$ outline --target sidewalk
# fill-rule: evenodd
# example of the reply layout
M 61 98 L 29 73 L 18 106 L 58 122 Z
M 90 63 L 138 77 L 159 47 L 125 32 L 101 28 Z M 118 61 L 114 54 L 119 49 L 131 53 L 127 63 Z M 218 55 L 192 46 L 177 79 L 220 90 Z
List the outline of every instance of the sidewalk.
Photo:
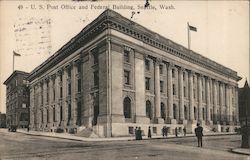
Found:
M 234 153 L 246 155 L 250 155 L 250 148 L 237 148 L 230 150 Z
M 128 137 L 120 137 L 102 138 L 91 138 L 75 136 L 75 135 L 67 133 L 61 133 L 49 132 L 45 132 L 31 131 L 27 132 L 26 130 L 18 129 L 17 132 L 29 135 L 40 136 L 52 137 L 57 138 L 73 140 L 80 141 L 128 141 L 135 140 L 135 138 L 134 136 Z M 207 133 L 203 135 L 206 136 L 211 136 L 228 135 L 233 135 L 237 133 L 220 132 L 220 133 L 213 132 L 211 133 Z M 152 139 L 162 139 L 179 138 L 184 138 L 184 136 L 182 135 L 177 136 L 179 137 L 175 137 L 175 135 L 168 135 L 168 137 L 166 138 L 161 137 L 163 136 L 152 136 L 151 140 Z M 195 137 L 195 134 L 186 134 L 186 137 Z M 148 136 L 143 136 L 143 140 L 150 140 L 146 137 Z

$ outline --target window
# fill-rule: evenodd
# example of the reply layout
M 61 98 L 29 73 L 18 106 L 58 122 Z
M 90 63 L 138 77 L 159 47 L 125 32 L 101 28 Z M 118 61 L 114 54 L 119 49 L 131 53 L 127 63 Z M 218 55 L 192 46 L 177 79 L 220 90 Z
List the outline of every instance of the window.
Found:
M 68 107 L 68 123 L 70 121 L 71 117 L 71 104 L 69 102 Z
M 130 62 L 130 54 L 129 56 L 130 52 L 128 50 L 124 50 L 124 61 L 126 62 Z
M 45 110 L 47 111 L 47 122 L 49 122 L 49 117 L 50 119 L 49 114 L 49 109 Z
M 60 107 L 60 121 L 64 120 L 63 119 L 63 109 L 61 105 Z
M 60 74 L 60 82 L 64 81 L 63 80 L 63 76 L 64 75 Z
M 55 100 L 55 79 L 53 79 L 53 100 Z
M 131 102 L 130 98 L 126 97 L 123 102 L 123 106 L 124 116 L 126 118 L 131 118 Z
M 152 119 L 151 106 L 151 102 L 150 101 L 146 101 L 146 116 L 151 119 Z
M 193 89 L 193 94 L 194 100 L 196 97 L 196 91 L 197 90 Z
M 188 115 L 187 108 L 184 104 L 184 119 L 187 120 L 188 119 Z
M 194 109 L 194 119 L 197 120 L 197 110 L 195 106 Z
M 185 72 L 183 72 L 183 81 L 185 81 Z
M 183 89 L 184 95 L 185 98 L 186 96 L 186 89 L 185 85 Z
M 71 95 L 71 84 L 72 83 L 68 82 L 68 95 Z
M 72 78 L 71 77 L 71 68 L 69 67 L 67 72 L 68 74 L 68 79 Z
M 93 59 L 94 65 L 99 63 L 98 54 L 99 53 L 93 53 Z
M 81 102 L 77 102 L 77 125 L 81 125 Z
M 160 92 L 163 92 L 164 88 L 164 82 L 162 81 L 160 81 Z
M 175 78 L 175 69 L 172 69 L 172 78 Z
M 159 65 L 159 68 L 160 74 L 163 74 L 163 65 Z
M 146 59 L 145 62 L 145 68 L 148 72 L 150 69 L 150 61 Z
M 128 85 L 130 84 L 130 71 L 128 71 L 124 70 L 124 83 Z
M 47 97 L 45 98 L 47 98 L 47 102 L 49 102 L 49 82 L 48 80 L 46 86 L 47 84 L 47 94 L 46 92 Z
M 146 77 L 145 80 L 145 84 L 146 90 L 150 90 L 150 78 Z
M 63 89 L 61 85 L 60 87 L 60 98 L 62 98 L 63 93 Z
M 43 112 L 43 110 L 41 110 L 41 122 L 44 123 Z
M 173 118 L 176 119 L 177 117 L 177 109 L 176 104 L 173 104 Z
M 176 95 L 176 88 L 174 83 L 173 86 L 173 95 Z
M 165 103 L 161 103 L 161 119 L 162 117 L 165 121 L 166 117 L 166 108 L 164 104 Z
M 77 91 L 80 92 L 81 92 L 81 79 L 79 77 L 77 85 Z
M 81 71 L 81 64 L 79 62 L 77 65 L 77 72 L 80 73 Z
M 204 121 L 205 119 L 205 110 L 206 109 L 202 108 L 202 117 Z
M 56 111 L 54 106 L 53 111 L 53 122 L 56 122 Z
M 94 86 L 99 86 L 99 73 L 100 72 L 96 71 L 94 73 Z

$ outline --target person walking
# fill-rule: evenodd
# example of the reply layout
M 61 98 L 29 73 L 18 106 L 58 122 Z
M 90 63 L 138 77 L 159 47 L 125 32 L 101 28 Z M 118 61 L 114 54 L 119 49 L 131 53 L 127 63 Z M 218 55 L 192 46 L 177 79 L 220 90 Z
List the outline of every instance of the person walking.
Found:
M 186 136 L 186 128 L 184 126 L 183 131 L 184 136 Z
M 175 136 L 178 137 L 178 128 L 176 126 L 175 131 Z
M 152 138 L 151 131 L 151 127 L 149 125 L 148 132 L 148 138 Z
M 165 136 L 165 131 L 166 127 L 164 126 L 162 129 L 162 135 L 164 139 Z
M 202 143 L 203 131 L 203 126 L 202 128 L 198 122 L 197 124 L 197 128 L 195 128 L 195 134 L 198 140 L 198 147 L 202 147 Z

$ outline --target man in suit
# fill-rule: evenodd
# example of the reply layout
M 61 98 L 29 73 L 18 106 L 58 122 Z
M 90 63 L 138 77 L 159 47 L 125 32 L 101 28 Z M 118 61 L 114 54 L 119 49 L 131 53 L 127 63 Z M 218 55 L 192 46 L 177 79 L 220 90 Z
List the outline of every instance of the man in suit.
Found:
M 198 140 L 198 147 L 202 147 L 202 142 L 203 130 L 203 126 L 202 128 L 198 122 L 197 124 L 197 128 L 195 128 L 195 133 Z

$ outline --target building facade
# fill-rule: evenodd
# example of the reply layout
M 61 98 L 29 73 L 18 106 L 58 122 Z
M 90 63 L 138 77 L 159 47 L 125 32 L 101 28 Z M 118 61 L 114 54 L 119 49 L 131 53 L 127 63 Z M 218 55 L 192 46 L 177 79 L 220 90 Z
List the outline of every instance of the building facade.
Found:
M 243 88 L 239 88 L 239 119 L 241 126 L 243 126 L 250 125 L 250 88 L 247 81 L 246 81 L 244 86 Z
M 69 132 L 73 129 L 79 131 L 85 128 L 91 128 L 97 135 L 106 137 L 115 136 L 123 136 L 133 134 L 135 126 L 140 126 L 146 135 L 148 126 L 152 127 L 153 134 L 160 135 L 163 126 L 169 127 L 171 133 L 177 126 L 181 131 L 184 126 L 188 132 L 192 132 L 197 122 L 201 123 L 206 130 L 226 131 L 226 129 L 232 130 L 238 121 L 238 87 L 237 82 L 241 79 L 236 72 L 157 34 L 111 10 L 106 10 L 52 56 L 32 71 L 28 78 L 30 86 L 30 127 L 36 130 L 53 130 L 57 128 L 62 128 Z
M 15 125 L 20 128 L 29 126 L 28 125 L 29 119 L 29 88 L 28 88 L 26 79 L 29 74 L 25 72 L 15 70 L 7 79 L 4 83 L 5 86 L 6 84 L 6 119 L 7 127 L 10 127 L 10 125 Z

